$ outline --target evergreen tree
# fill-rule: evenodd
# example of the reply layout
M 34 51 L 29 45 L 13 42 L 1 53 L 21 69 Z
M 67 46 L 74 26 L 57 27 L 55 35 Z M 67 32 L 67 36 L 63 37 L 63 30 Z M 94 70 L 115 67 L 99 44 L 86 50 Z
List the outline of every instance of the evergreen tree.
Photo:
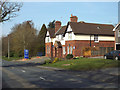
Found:
M 48 27 L 49 28 L 55 28 L 55 20 L 51 21 L 53 22 L 49 22 Z
M 43 24 L 38 36 L 38 43 L 40 44 L 37 45 L 38 49 L 37 47 L 38 51 L 39 52 L 45 53 L 45 39 L 47 31 L 47 29 L 45 25 L 46 24 Z

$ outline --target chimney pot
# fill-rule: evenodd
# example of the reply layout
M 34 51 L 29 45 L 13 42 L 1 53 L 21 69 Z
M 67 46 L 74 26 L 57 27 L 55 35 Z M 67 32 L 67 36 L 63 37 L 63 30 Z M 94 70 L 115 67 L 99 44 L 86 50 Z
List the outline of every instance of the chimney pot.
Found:
M 70 22 L 77 22 L 78 18 L 77 16 L 73 16 L 71 13 Z
M 55 33 L 58 31 L 61 26 L 61 22 L 60 21 L 56 21 L 55 24 Z

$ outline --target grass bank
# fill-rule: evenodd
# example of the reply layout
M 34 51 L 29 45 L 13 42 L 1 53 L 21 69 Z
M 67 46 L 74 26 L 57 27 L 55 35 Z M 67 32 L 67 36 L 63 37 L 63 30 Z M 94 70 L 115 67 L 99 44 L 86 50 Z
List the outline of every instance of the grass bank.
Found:
M 10 61 L 15 60 L 23 59 L 25 57 L 10 57 L 8 60 L 8 57 L 2 57 L 2 60 Z
M 62 68 L 70 70 L 93 70 L 106 68 L 115 67 L 119 67 L 118 63 L 119 65 L 120 63 L 120 61 L 111 60 L 99 59 L 86 58 L 82 58 L 80 59 L 75 59 L 69 60 L 59 61 L 55 63 L 51 64 L 53 63 L 46 64 L 42 66 L 46 66 L 59 68 Z

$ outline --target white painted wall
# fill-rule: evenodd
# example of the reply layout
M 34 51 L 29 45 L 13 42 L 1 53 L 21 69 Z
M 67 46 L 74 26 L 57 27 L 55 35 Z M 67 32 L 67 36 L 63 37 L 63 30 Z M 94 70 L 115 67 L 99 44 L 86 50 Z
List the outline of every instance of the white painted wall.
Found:
M 49 37 L 46 37 L 45 39 L 45 43 L 53 42 L 52 41 L 52 37 L 51 39 L 49 33 L 49 31 L 47 31 L 47 36 L 49 36 Z M 49 42 L 48 41 L 49 38 Z
M 57 38 L 52 38 L 52 40 L 49 36 L 50 41 L 48 42 L 53 42 L 54 45 L 55 41 L 60 41 L 62 45 L 65 45 L 65 41 L 74 40 L 90 40 L 90 35 L 76 35 L 72 32 L 71 32 L 72 36 L 71 40 L 70 38 L 68 38 L 69 33 L 67 33 L 64 35 L 66 36 L 61 39 L 61 35 L 60 35 L 58 36 L 58 35 L 55 37 Z M 115 41 L 115 37 L 113 36 L 98 36 L 98 41 Z M 73 31 L 72 30 L 72 29 L 70 25 L 69 24 L 67 31 Z M 94 40 L 94 35 L 92 35 L 91 38 L 91 40 Z M 46 43 L 47 41 L 47 36 L 46 38 Z M 46 33 L 49 35 L 49 32 Z M 58 39 L 57 36 L 60 37 Z
M 64 39 L 66 40 L 64 41 L 75 40 L 75 36 L 73 32 L 71 32 L 72 36 L 71 40 L 70 38 L 68 38 L 70 33 L 66 33 Z M 72 29 L 70 25 L 69 25 L 67 29 L 67 31 L 72 31 Z
M 46 36 L 49 36 L 49 32 L 48 30 Z
M 59 35 L 59 40 L 57 37 L 52 40 L 53 42 L 53 46 L 55 42 L 56 41 L 60 41 L 62 45 L 65 45 L 65 41 L 64 36 L 61 40 L 61 35 Z
M 111 36 L 98 36 L 99 41 L 115 41 L 115 37 L 113 36 L 109 37 Z
M 76 35 L 72 32 L 72 39 L 69 39 L 68 37 L 68 33 L 65 34 L 65 39 L 64 37 L 65 41 L 74 40 L 90 40 L 90 35 Z M 98 36 L 98 41 L 115 41 L 115 40 L 114 36 Z M 67 31 L 72 31 L 72 30 L 71 26 L 69 24 Z M 91 38 L 91 40 L 94 40 L 94 35 L 92 35 Z
M 98 41 L 115 41 L 115 40 L 114 36 L 98 36 Z M 75 40 L 90 40 L 90 35 L 75 35 Z M 92 35 L 91 38 L 91 40 L 94 40 L 94 35 Z

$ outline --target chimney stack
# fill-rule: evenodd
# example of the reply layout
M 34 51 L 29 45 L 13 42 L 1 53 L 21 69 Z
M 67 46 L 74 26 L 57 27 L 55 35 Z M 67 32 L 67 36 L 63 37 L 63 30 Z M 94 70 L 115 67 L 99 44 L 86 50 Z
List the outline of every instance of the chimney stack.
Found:
M 77 16 L 73 16 L 71 13 L 70 22 L 77 22 L 78 18 Z
M 55 33 L 58 31 L 61 26 L 61 22 L 60 21 L 56 21 L 55 24 Z

